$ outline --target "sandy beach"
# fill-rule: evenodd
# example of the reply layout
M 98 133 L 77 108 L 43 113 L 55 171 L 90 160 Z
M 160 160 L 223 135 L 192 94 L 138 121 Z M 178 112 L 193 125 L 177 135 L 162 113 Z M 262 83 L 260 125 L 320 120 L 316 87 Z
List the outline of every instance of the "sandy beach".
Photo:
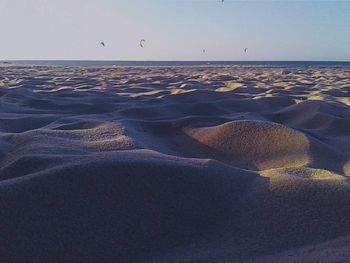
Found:
M 350 67 L 189 66 L 147 67 L 105 67 L 97 68 L 7 65 L 1 64 L 0 72 L 0 262 L 163 262 L 208 262 L 347 262 L 350 254 Z

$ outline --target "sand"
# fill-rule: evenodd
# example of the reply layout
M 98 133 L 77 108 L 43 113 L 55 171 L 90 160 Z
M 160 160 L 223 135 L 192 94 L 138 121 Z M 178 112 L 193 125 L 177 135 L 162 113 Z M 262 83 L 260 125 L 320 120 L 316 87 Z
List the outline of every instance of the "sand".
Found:
M 1 65 L 0 74 L 0 262 L 267 262 L 347 262 L 350 254 L 350 68 L 298 67 L 293 68 L 220 66 L 190 67 L 123 67 L 95 68 Z

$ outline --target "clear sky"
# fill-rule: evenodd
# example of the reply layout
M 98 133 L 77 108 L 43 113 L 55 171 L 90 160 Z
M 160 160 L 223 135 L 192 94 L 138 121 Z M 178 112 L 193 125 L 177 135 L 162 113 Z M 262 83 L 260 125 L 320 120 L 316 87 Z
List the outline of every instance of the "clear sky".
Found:
M 17 59 L 52 59 L 109 60 L 346 60 L 350 61 L 350 1 L 284 0 L 275 1 L 261 0 L 226 0 L 222 5 L 221 0 L 0 0 L 0 60 Z M 139 48 L 139 39 L 146 39 L 145 48 Z M 102 41 L 106 43 L 105 49 L 98 44 Z M 247 46 L 248 52 L 243 51 Z

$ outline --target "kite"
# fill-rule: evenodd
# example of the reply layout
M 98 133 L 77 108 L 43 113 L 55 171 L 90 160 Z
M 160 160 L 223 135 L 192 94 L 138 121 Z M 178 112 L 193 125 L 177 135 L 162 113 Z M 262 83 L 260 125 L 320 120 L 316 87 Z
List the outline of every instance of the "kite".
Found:
M 140 47 L 143 48 L 144 47 L 144 43 L 147 41 L 145 39 L 141 39 L 140 42 Z

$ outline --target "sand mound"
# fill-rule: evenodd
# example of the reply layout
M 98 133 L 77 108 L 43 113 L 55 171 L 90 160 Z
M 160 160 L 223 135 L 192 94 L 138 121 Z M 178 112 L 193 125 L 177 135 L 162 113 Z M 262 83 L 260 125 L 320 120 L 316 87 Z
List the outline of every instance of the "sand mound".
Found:
M 309 141 L 305 135 L 284 126 L 273 123 L 257 121 L 236 121 L 213 127 L 192 129 L 186 130 L 187 134 L 205 145 L 217 151 L 228 159 L 237 164 L 246 165 L 250 168 L 263 169 L 292 166 L 299 166 L 307 164 L 309 160 L 308 151 L 309 153 Z
M 0 253 L 6 256 L 3 260 L 20 262 L 33 257 L 38 261 L 45 261 L 48 256 L 55 262 L 98 260 L 102 256 L 107 262 L 134 262 L 143 257 L 150 251 L 183 244 L 210 235 L 225 217 L 228 210 L 236 203 L 240 193 L 244 192 L 257 176 L 250 172 L 236 170 L 211 161 L 181 159 L 162 155 L 148 151 L 129 151 L 122 153 L 97 154 L 72 160 L 68 158 L 58 165 L 51 164 L 51 169 L 35 171 L 30 175 L 2 182 L 0 186 L 1 206 L 3 212 L 1 225 L 2 241 L 6 240 L 11 242 L 2 243 Z M 21 173 L 19 168 L 16 172 Z

